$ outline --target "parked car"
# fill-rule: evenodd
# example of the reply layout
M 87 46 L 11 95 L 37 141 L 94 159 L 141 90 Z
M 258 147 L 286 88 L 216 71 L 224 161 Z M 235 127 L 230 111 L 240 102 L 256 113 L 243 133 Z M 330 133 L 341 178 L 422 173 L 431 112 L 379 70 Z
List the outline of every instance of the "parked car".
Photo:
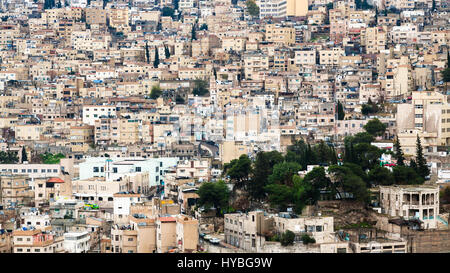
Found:
M 215 244 L 219 244 L 220 240 L 221 239 L 215 238 L 214 237 L 209 240 L 211 242 L 209 243 Z
M 205 235 L 204 238 L 204 240 L 209 240 L 213 237 L 210 235 Z

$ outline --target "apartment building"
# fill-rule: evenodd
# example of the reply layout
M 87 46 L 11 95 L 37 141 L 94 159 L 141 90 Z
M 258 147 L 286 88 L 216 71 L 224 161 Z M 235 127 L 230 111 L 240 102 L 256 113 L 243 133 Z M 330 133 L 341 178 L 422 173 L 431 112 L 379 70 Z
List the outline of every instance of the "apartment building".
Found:
M 265 39 L 266 41 L 276 43 L 276 44 L 291 45 L 295 43 L 295 29 L 292 27 L 283 26 L 274 24 L 267 24 L 265 30 Z
M 12 235 L 13 239 L 13 253 L 61 253 L 65 252 L 63 244 L 64 244 L 64 238 L 61 236 L 56 236 L 51 234 L 45 233 L 40 230 L 33 229 L 35 230 L 17 230 L 13 231 Z
M 177 240 L 179 250 L 183 253 L 189 253 L 197 251 L 199 238 L 199 234 L 198 229 L 199 225 L 198 220 L 188 216 L 184 215 L 177 215 L 176 220 L 176 242 Z
M 30 191 L 30 178 L 25 175 L 9 175 L 6 173 L 2 173 L 0 176 L 0 184 L 1 204 L 16 206 L 22 204 L 28 205 L 34 201 L 34 195 L 32 191 Z
M 116 108 L 115 106 L 107 105 L 84 105 L 83 108 L 83 123 L 89 125 L 94 126 L 96 121 L 103 117 L 116 117 Z
M 84 232 L 69 232 L 64 234 L 64 240 L 63 244 L 64 250 L 68 253 L 87 253 L 90 249 L 90 236 L 88 232 L 86 231 L 82 231 Z
M 224 215 L 224 222 L 225 242 L 232 245 L 243 249 L 247 251 L 256 251 L 264 245 L 265 241 L 264 233 L 268 231 L 273 224 L 273 219 L 266 217 L 262 211 L 254 211 L 247 214 L 235 213 Z
M 405 153 L 415 155 L 415 145 L 417 134 L 420 137 L 425 151 L 430 152 L 437 152 L 437 146 L 450 144 L 450 106 L 447 101 L 446 96 L 436 92 L 428 91 L 416 91 L 412 93 L 412 99 L 410 104 L 397 104 L 397 112 L 402 114 L 397 116 L 397 128 L 399 140 Z
M 266 18 L 279 18 L 286 17 L 287 15 L 287 0 L 259 0 L 255 3 L 259 6 L 260 10 L 260 17 L 261 19 Z
M 156 231 L 157 253 L 166 253 L 173 249 L 178 249 L 177 234 L 177 221 L 176 217 L 168 216 L 160 217 L 156 220 L 157 229 Z M 184 230 L 181 226 L 178 230 Z M 189 247 L 189 242 L 188 245 Z

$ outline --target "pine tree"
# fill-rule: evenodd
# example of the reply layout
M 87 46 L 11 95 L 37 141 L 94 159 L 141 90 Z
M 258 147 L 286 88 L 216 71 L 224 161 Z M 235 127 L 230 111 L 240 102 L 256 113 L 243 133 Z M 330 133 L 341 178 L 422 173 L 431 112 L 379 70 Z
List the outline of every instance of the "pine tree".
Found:
M 419 136 L 417 134 L 416 151 L 416 157 L 417 169 L 417 173 L 423 178 L 424 178 L 430 174 L 430 171 L 427 165 L 426 159 L 425 159 L 423 154 L 423 150 Z
M 168 45 L 163 46 L 165 47 L 165 54 L 166 58 L 169 58 L 170 56 L 170 52 L 168 47 L 166 46 Z
M 395 143 L 394 142 L 395 154 L 394 156 L 397 160 L 397 165 L 402 166 L 404 166 L 405 165 L 404 160 L 405 160 L 403 152 L 400 144 L 399 141 L 399 140 L 397 136 Z
M 193 24 L 191 34 L 191 41 L 194 40 L 196 40 L 196 35 L 195 26 L 196 28 L 195 24 Z
M 150 57 L 148 44 L 146 41 L 145 50 L 147 64 L 151 63 L 150 62 Z
M 344 120 L 345 116 L 345 113 L 343 109 L 343 105 L 339 102 L 341 101 L 338 101 L 338 107 L 337 105 L 338 115 L 338 120 Z
M 417 165 L 414 159 L 411 159 L 410 162 L 409 167 L 415 170 L 416 172 L 417 170 Z
M 26 150 L 26 149 L 24 146 L 22 149 L 22 162 L 27 161 L 28 161 Z
M 159 57 L 158 49 L 155 45 L 155 55 L 154 64 L 154 68 L 158 68 L 160 62 Z

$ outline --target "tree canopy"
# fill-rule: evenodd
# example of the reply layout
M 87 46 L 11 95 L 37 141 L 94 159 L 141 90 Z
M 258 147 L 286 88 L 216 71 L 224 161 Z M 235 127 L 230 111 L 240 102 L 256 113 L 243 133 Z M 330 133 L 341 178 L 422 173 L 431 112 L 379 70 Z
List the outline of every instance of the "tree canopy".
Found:
M 199 206 L 203 206 L 207 209 L 214 207 L 219 211 L 228 207 L 230 193 L 228 188 L 224 181 L 220 181 L 218 182 L 206 182 L 202 184 L 197 192 L 199 199 L 197 203 Z
M 250 15 L 254 17 L 258 17 L 260 13 L 260 10 L 258 6 L 255 2 L 254 0 L 247 0 L 246 2 L 246 6 L 248 11 Z
M 369 134 L 370 134 L 374 136 L 382 136 L 387 128 L 388 127 L 376 118 L 371 120 L 363 127 Z

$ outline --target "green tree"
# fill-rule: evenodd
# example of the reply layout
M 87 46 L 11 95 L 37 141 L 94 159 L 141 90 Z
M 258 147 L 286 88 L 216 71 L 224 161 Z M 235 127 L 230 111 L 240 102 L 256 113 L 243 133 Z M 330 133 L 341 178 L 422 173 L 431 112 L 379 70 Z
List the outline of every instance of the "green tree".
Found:
M 307 234 L 303 234 L 301 238 L 302 241 L 304 245 L 312 244 L 316 243 L 316 240 L 312 237 Z
M 196 32 L 195 27 L 196 29 L 196 24 L 194 24 L 192 25 L 191 34 L 191 41 L 196 40 L 197 40 L 196 36 Z
M 445 204 L 450 204 L 450 186 L 446 186 L 448 187 L 444 187 L 446 188 L 440 192 L 440 195 Z
M 176 97 L 175 102 L 176 100 L 176 104 L 184 104 L 185 102 L 185 100 L 181 96 L 177 94 Z
M 197 80 L 194 80 L 193 94 L 196 95 L 200 96 L 204 96 L 208 94 L 209 92 L 208 88 L 208 84 L 206 81 L 199 79 L 195 79 Z
M 344 120 L 345 116 L 345 114 L 343 106 L 341 102 L 339 100 L 338 103 L 338 107 L 337 105 L 338 115 L 338 120 Z
M 396 182 L 395 181 L 393 174 L 387 168 L 379 166 L 378 166 L 369 171 L 368 178 L 369 176 L 369 181 L 376 185 L 392 185 Z
M 302 170 L 306 170 L 308 164 L 309 165 L 317 164 L 316 156 L 315 152 L 308 143 L 307 145 L 304 140 L 300 138 L 300 140 L 294 142 L 293 145 L 288 146 L 287 151 L 287 155 L 286 153 L 285 160 L 288 162 L 295 162 L 299 163 L 302 167 Z
M 332 175 L 332 180 L 335 182 L 331 184 L 335 187 L 335 190 L 340 198 L 347 198 L 340 192 L 342 191 L 348 193 L 352 195 L 355 200 L 367 202 L 369 201 L 369 196 L 366 184 L 361 177 L 353 173 L 353 172 L 349 167 L 345 166 L 332 165 L 328 168 L 328 172 Z
M 252 180 L 249 186 L 249 192 L 251 197 L 257 200 L 261 200 L 265 197 L 265 193 L 264 188 L 268 183 L 268 176 L 272 173 L 272 169 L 274 165 L 283 161 L 283 157 L 282 154 L 276 151 L 269 152 L 259 152 L 256 156 L 252 173 Z
M 150 62 L 150 56 L 148 44 L 146 41 L 145 50 L 147 64 L 151 63 Z
M 277 184 L 270 184 L 265 187 L 265 189 L 268 193 L 268 197 L 270 205 L 277 208 L 281 211 L 285 211 L 287 207 L 291 204 L 292 204 L 293 196 L 293 192 L 291 187 L 285 185 Z
M 387 127 L 386 125 L 381 122 L 376 118 L 371 120 L 363 127 L 369 134 L 370 134 L 374 136 L 383 136 L 384 133 Z
M 49 153 L 44 153 L 46 154 L 41 154 L 40 156 L 44 164 L 58 164 L 60 163 L 60 159 L 65 158 L 65 155 L 60 153 L 53 155 L 55 154 Z
M 22 162 L 27 161 L 28 161 L 28 159 L 26 149 L 25 147 L 22 147 Z
M 207 24 L 203 23 L 200 27 L 199 30 L 208 30 L 208 28 Z
M 214 207 L 219 211 L 223 209 L 228 207 L 230 192 L 227 186 L 223 180 L 218 182 L 206 182 L 202 184 L 197 192 L 199 196 L 198 205 L 203 206 L 207 209 Z
M 373 142 L 375 139 L 373 135 L 368 133 L 369 132 L 361 132 L 356 134 L 352 137 L 350 137 L 350 141 L 351 140 L 353 144 L 365 143 L 369 144 Z
M 246 189 L 247 185 L 248 180 L 249 182 L 249 177 L 252 171 L 252 163 L 248 156 L 246 154 L 242 154 L 238 159 L 235 159 L 225 166 L 226 170 L 226 176 L 227 174 L 230 178 L 230 179 L 234 181 L 235 185 L 234 189 Z
M 405 161 L 404 155 L 399 141 L 398 137 L 397 137 L 394 143 L 395 152 L 394 157 L 397 161 L 397 165 L 401 166 L 405 166 L 404 160 Z
M 357 160 L 352 162 L 357 164 L 360 165 L 363 170 L 372 169 L 375 165 L 379 164 L 379 159 L 383 153 L 380 149 L 375 146 L 371 145 L 367 143 L 360 143 L 354 146 L 354 154 L 356 159 Z
M 9 164 L 18 163 L 18 161 L 19 161 L 17 156 L 16 153 L 15 153 L 8 151 L 9 152 L 0 151 L 0 163 L 3 164 Z
M 301 214 L 304 208 L 307 204 L 313 204 L 318 200 L 310 200 L 315 197 L 314 196 L 313 186 L 312 183 L 309 183 L 304 180 L 297 175 L 294 175 L 292 181 L 293 179 L 293 186 L 291 189 L 291 194 L 292 192 L 291 198 L 292 198 L 291 202 L 294 206 L 294 212 L 298 214 Z
M 281 236 L 280 241 L 282 246 L 294 245 L 293 244 L 295 238 L 295 234 L 292 231 L 288 230 L 286 230 Z
M 318 163 L 326 164 L 331 163 L 335 163 L 337 159 L 333 157 L 337 156 L 333 153 L 333 149 L 322 140 L 323 141 L 320 141 L 318 145 L 316 145 L 313 149 L 317 159 Z
M 430 171 L 428 167 L 427 162 L 423 154 L 423 150 L 419 136 L 417 134 L 416 147 L 416 157 L 417 169 L 417 173 L 423 178 L 424 178 L 430 174 Z
M 167 45 L 164 46 L 165 52 L 165 57 L 168 58 L 170 57 L 170 51 Z
M 342 165 L 347 168 L 351 171 L 351 172 L 359 177 L 364 181 L 368 181 L 368 176 L 366 172 L 365 172 L 361 166 L 361 165 L 354 163 L 346 162 Z
M 172 17 L 174 16 L 174 9 L 166 6 L 167 7 L 163 7 L 161 11 L 161 16 L 165 16 Z
M 173 0 L 172 2 L 173 8 L 174 10 L 178 10 L 179 8 L 179 0 Z
M 151 90 L 150 97 L 152 99 L 156 99 L 161 96 L 162 92 L 162 91 L 159 85 L 154 85 Z
M 393 175 L 395 180 L 395 184 L 404 185 L 411 185 L 422 184 L 424 183 L 424 179 L 418 175 L 414 169 L 410 167 L 402 166 L 397 166 L 393 168 Z
M 252 17 L 259 17 L 260 10 L 257 4 L 252 0 L 247 0 L 246 2 L 246 6 L 249 13 Z
M 51 9 L 55 7 L 55 0 L 45 0 L 44 3 L 44 7 L 45 11 L 47 9 Z
M 158 68 L 160 62 L 158 49 L 155 45 L 155 56 L 153 66 L 154 64 L 154 68 Z
M 293 180 L 292 182 L 293 175 L 298 173 L 302 168 L 301 167 L 298 163 L 294 162 L 282 162 L 274 165 L 273 169 L 273 173 L 268 177 L 268 182 L 271 184 L 281 184 L 286 185 L 291 187 L 293 184 Z
M 305 193 L 304 198 L 306 198 L 305 203 L 309 205 L 315 205 L 320 198 L 320 190 L 325 189 L 331 190 L 333 197 L 335 194 L 331 187 L 331 181 L 326 175 L 324 167 L 315 167 L 314 169 L 306 174 L 303 180 L 305 184 L 309 185 L 309 187 L 305 186 Z
M 380 111 L 380 109 L 376 104 L 372 102 L 370 98 L 368 99 L 368 104 L 363 104 L 361 110 L 361 111 L 363 115 L 367 115 L 376 113 Z

